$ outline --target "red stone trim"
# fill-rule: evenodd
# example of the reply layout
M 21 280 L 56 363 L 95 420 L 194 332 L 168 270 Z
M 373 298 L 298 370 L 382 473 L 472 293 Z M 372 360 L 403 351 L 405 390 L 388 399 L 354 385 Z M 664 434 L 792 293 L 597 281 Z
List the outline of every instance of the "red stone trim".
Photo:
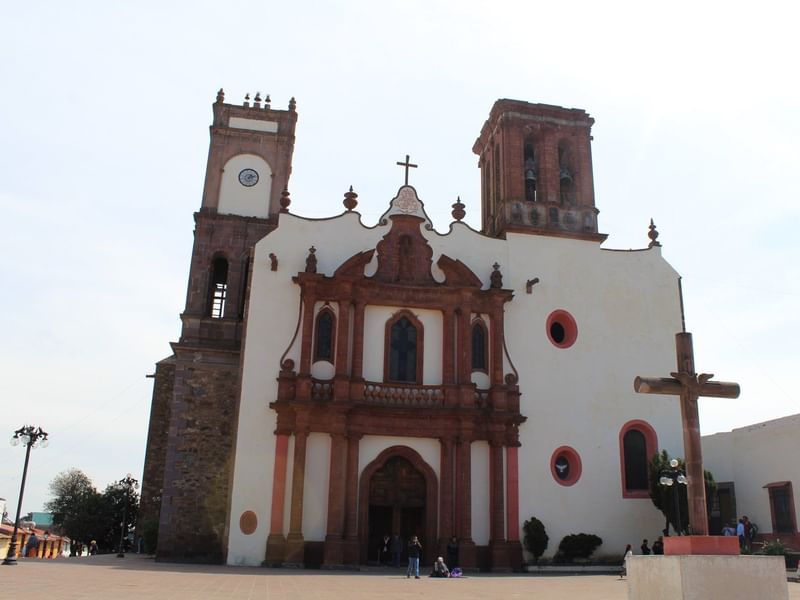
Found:
M 256 530 L 258 525 L 258 521 L 256 513 L 250 510 L 247 510 L 242 513 L 240 517 L 239 524 L 241 532 L 245 535 L 252 535 Z
M 397 383 L 416 383 L 420 386 L 423 382 L 424 332 L 424 327 L 421 321 L 410 311 L 403 309 L 393 314 L 391 318 L 386 322 L 384 336 L 384 373 L 383 378 L 385 382 L 394 382 L 390 377 L 391 330 L 394 324 L 403 318 L 407 318 L 415 328 L 417 333 L 416 346 L 416 377 L 415 382 L 403 381 L 397 381 Z
M 645 437 L 647 461 L 658 451 L 658 440 L 656 431 L 650 424 L 643 420 L 632 420 L 625 423 L 620 430 L 618 438 L 620 461 L 620 479 L 623 498 L 633 498 L 650 499 L 649 490 L 630 490 L 626 489 L 625 472 L 624 439 L 625 434 L 631 430 L 639 430 Z
M 577 324 L 574 318 L 568 311 L 561 309 L 557 309 L 548 316 L 546 323 L 546 333 L 548 338 L 553 345 L 559 348 L 565 349 L 571 347 L 577 339 L 578 333 L 578 329 Z M 556 323 L 560 324 L 564 330 L 564 339 L 559 342 L 554 339 L 551 333 L 551 328 Z
M 395 457 L 401 457 L 407 460 L 419 471 L 423 474 L 426 484 L 425 521 L 425 538 L 421 540 L 424 548 L 428 548 L 429 552 L 436 548 L 437 536 L 438 483 L 435 472 L 415 450 L 409 447 L 397 445 L 387 448 L 365 467 L 360 477 L 358 510 L 359 518 L 359 537 L 361 541 L 361 561 L 365 562 L 368 556 L 369 492 L 370 481 L 375 472 L 382 468 L 389 459 Z
M 550 469 L 554 480 L 560 485 L 568 487 L 574 485 L 580 479 L 582 472 L 582 462 L 580 456 L 576 450 L 569 446 L 561 446 L 556 449 L 551 456 L 550 463 Z M 566 457 L 569 463 L 570 471 L 568 478 L 563 480 L 558 477 L 557 470 L 555 464 L 557 459 L 562 455 Z

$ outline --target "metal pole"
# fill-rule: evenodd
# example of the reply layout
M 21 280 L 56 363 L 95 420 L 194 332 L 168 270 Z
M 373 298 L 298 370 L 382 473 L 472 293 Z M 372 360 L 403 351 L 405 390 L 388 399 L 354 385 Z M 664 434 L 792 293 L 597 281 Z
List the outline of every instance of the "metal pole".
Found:
M 17 536 L 24 491 L 29 460 L 30 453 L 34 438 L 30 437 L 26 447 L 26 453 L 21 484 L 18 502 L 16 517 L 10 545 L 8 551 L 7 555 L 2 564 L 5 565 L 16 565 L 17 541 Z
M 119 547 L 118 551 L 117 558 L 125 558 L 124 547 L 123 543 L 126 526 L 126 521 L 127 497 L 128 491 L 126 486 L 125 491 L 125 496 L 123 502 L 123 512 L 122 517 L 120 538 Z
M 679 496 L 678 489 L 679 484 L 675 475 L 673 472 L 673 477 L 674 497 L 676 514 L 677 534 L 678 536 L 682 535 L 681 519 L 680 514 Z

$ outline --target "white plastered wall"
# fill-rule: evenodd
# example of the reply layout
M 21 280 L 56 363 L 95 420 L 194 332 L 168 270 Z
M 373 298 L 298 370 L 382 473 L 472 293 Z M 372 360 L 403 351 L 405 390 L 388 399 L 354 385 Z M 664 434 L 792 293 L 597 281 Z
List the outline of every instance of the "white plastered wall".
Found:
M 520 523 L 534 515 L 543 521 L 551 540 L 547 555 L 554 553 L 561 538 L 570 533 L 595 533 L 605 540 L 597 554 L 620 554 L 623 544 L 657 536 L 664 519 L 648 499 L 623 499 L 620 468 L 619 431 L 627 421 L 641 418 L 657 430 L 659 447 L 682 455 L 680 413 L 676 398 L 634 394 L 634 376 L 666 376 L 675 366 L 674 334 L 681 330 L 676 273 L 662 258 L 660 248 L 637 252 L 607 252 L 593 242 L 510 233 L 507 240 L 484 237 L 458 222 L 446 236 L 422 229 L 432 248 L 434 264 L 442 253 L 466 263 L 488 287 L 494 261 L 500 264 L 505 288 L 514 290 L 514 299 L 506 305 L 505 334 L 510 357 L 519 371 L 521 413 L 529 419 L 520 428 Z M 309 246 L 317 247 L 318 272 L 328 275 L 354 253 L 375 247 L 389 227 L 363 228 L 354 212 L 335 218 L 318 222 L 281 214 L 280 226 L 257 245 L 251 296 L 247 331 L 230 529 L 229 564 L 259 564 L 263 560 L 268 526 L 274 455 L 274 416 L 267 404 L 274 399 L 279 362 L 297 327 L 299 292 L 291 277 L 304 269 Z M 473 537 L 478 544 L 488 543 L 488 445 L 476 442 L 473 446 Z M 364 378 L 381 381 L 383 377 L 383 341 L 385 322 L 398 307 L 369 307 L 366 312 Z M 441 383 L 441 312 L 409 308 L 425 325 L 425 384 Z M 359 471 L 382 450 L 395 442 L 415 448 L 439 475 L 438 441 L 415 438 L 380 439 L 366 435 L 361 444 Z M 562 444 L 574 448 L 582 459 L 582 477 L 569 488 L 557 484 L 550 473 L 550 454 Z M 555 309 L 568 310 L 578 323 L 578 338 L 570 349 L 552 346 L 545 332 L 546 317 Z M 307 470 L 305 497 L 327 498 L 328 441 L 306 456 L 322 469 L 310 484 Z M 237 527 L 242 510 L 256 510 L 260 525 L 254 534 L 245 537 Z M 307 522 L 306 539 L 324 539 L 324 507 L 321 503 L 322 521 Z M 283 532 L 287 533 L 291 483 L 291 442 Z M 270 271 L 268 255 L 272 251 L 279 258 L 278 272 Z M 525 294 L 525 281 L 540 277 L 531 294 Z M 286 356 L 299 360 L 298 342 Z
M 800 516 L 800 463 L 797 459 L 800 454 L 800 414 L 702 437 L 704 467 L 711 472 L 717 482 L 734 482 L 737 516 L 747 515 L 750 520 L 758 525 L 760 533 L 772 533 L 772 521 L 768 489 L 763 487 L 768 484 L 785 481 L 792 482 L 796 518 Z
M 272 170 L 267 162 L 260 157 L 252 154 L 241 154 L 233 157 L 225 164 L 221 180 L 218 207 L 218 212 L 222 214 L 230 214 L 244 216 L 265 218 L 269 216 L 269 207 L 272 179 Z M 248 168 L 255 170 L 258 175 L 258 182 L 249 188 L 239 183 L 239 175 L 241 171 Z

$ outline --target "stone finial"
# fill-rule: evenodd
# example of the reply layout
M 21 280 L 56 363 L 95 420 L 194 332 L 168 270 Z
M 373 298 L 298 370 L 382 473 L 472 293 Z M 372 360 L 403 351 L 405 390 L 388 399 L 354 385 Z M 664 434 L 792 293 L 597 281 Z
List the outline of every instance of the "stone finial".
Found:
M 289 213 L 289 208 L 288 208 L 291 203 L 290 194 L 288 189 L 284 189 L 284 190 L 281 194 L 280 203 L 281 207 L 279 212 L 284 213 Z
M 264 101 L 264 107 L 267 111 L 268 110 L 271 108 L 271 99 L 269 94 L 267 94 Z
M 243 104 L 243 107 L 249 107 L 250 105 L 250 96 L 249 92 L 247 93 L 246 93 Z
M 347 192 L 345 193 L 343 203 L 348 211 L 352 211 L 357 205 L 357 199 L 358 195 L 353 190 L 352 184 Z
M 317 273 L 317 258 L 315 254 L 316 250 L 314 246 L 309 248 L 309 253 L 306 259 L 306 263 L 305 272 L 310 273 Z
M 654 223 L 653 219 L 651 217 L 649 228 L 648 236 L 651 242 L 648 244 L 648 248 L 651 248 L 655 246 L 661 246 L 661 243 L 657 241 L 659 234 Z
M 225 94 L 223 88 L 220 88 L 218 92 L 217 93 L 216 99 L 216 103 L 220 104 L 224 103 Z
M 495 289 L 502 289 L 503 283 L 502 278 L 502 274 L 500 270 L 500 266 L 498 263 L 494 263 L 493 267 L 493 271 L 490 277 L 490 288 Z
M 291 97 L 288 107 L 290 111 L 295 111 L 296 109 L 296 101 L 295 97 Z
M 270 263 L 270 267 L 271 271 L 277 271 L 278 269 L 278 261 L 277 257 L 274 253 L 270 253 L 269 255 Z
M 261 104 L 261 97 L 260 92 L 257 92 L 255 97 L 254 100 L 253 106 L 256 108 L 260 108 Z
M 465 216 L 465 209 L 464 211 L 465 205 L 460 201 L 460 197 L 458 195 L 456 203 L 452 204 L 453 209 L 451 213 L 452 216 L 455 220 L 460 222 Z

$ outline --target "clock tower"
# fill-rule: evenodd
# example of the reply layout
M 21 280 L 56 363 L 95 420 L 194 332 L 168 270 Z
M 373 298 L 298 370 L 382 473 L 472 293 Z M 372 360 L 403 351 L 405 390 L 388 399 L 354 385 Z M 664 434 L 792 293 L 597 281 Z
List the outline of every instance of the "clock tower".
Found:
M 251 102 L 249 94 L 242 105 L 225 104 L 224 92 L 220 89 L 213 107 L 213 122 L 201 210 L 195 213 L 194 241 L 180 341 L 171 344 L 175 355 L 160 362 L 156 367 L 152 414 L 146 453 L 142 498 L 141 523 L 158 521 L 161 534 L 157 545 L 160 559 L 223 561 L 227 507 L 239 392 L 239 371 L 243 324 L 253 245 L 277 226 L 279 213 L 286 210 L 297 114 L 293 97 L 284 111 L 272 108 L 270 100 L 257 94 Z

